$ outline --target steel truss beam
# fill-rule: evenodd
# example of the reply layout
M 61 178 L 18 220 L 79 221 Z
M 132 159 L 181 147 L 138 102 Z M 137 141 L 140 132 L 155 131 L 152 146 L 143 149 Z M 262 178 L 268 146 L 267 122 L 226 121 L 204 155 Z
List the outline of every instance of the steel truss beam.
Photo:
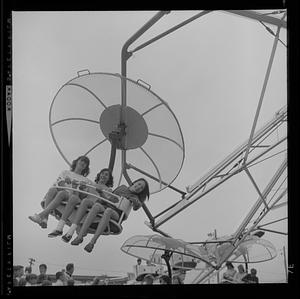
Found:
M 262 147 L 257 147 L 256 145 L 263 141 L 266 136 L 271 133 L 286 121 L 287 111 L 287 106 L 277 112 L 274 117 L 259 130 L 254 135 L 251 144 L 253 148 L 251 152 L 250 151 L 251 157 L 245 164 L 242 163 L 243 159 L 242 157 L 248 146 L 248 139 L 215 167 L 206 174 L 197 182 L 194 185 L 187 187 L 188 194 L 169 209 L 166 209 L 164 214 L 160 213 L 160 217 L 155 222 L 154 227 L 157 228 L 183 210 L 226 181 L 231 177 L 250 167 L 255 161 L 275 148 L 287 139 L 286 135 L 279 140 L 270 145 L 265 149 L 261 151 Z M 227 168 L 231 168 L 227 173 L 223 173 Z
M 233 253 L 237 248 L 245 239 L 249 234 L 258 228 L 258 224 L 266 215 L 268 213 L 272 210 L 271 208 L 263 210 L 251 226 L 248 229 L 247 227 L 249 223 L 255 214 L 263 203 L 263 201 L 260 196 L 257 201 L 254 205 L 251 210 L 234 235 L 234 241 L 232 242 L 233 248 L 220 260 L 216 266 L 217 272 L 214 268 L 207 272 L 208 273 L 203 273 L 203 271 L 196 277 L 192 283 L 203 283 L 213 275 L 217 274 L 222 268 L 222 264 L 230 258 Z M 280 178 L 286 169 L 287 167 L 287 159 L 285 159 L 279 167 L 278 169 L 263 192 L 264 199 L 266 198 Z M 287 189 L 286 189 L 275 199 L 270 207 L 272 207 L 279 201 L 287 194 Z

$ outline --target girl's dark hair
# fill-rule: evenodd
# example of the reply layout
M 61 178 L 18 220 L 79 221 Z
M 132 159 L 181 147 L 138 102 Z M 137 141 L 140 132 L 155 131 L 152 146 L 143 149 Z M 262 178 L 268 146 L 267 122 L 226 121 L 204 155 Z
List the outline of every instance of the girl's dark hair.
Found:
M 113 187 L 114 182 L 113 181 L 113 177 L 111 171 L 107 168 L 102 169 L 97 175 L 96 174 L 95 182 L 98 183 L 100 179 L 100 176 L 102 172 L 107 171 L 109 172 L 109 178 L 106 184 L 104 184 L 108 187 Z
M 225 265 L 230 268 L 234 268 L 233 264 L 231 262 L 227 261 Z
M 140 192 L 141 193 L 136 194 L 139 198 L 140 201 L 143 202 L 147 199 L 145 198 L 149 199 L 149 186 L 147 181 L 143 178 L 140 178 L 136 180 L 132 183 L 132 185 L 138 181 L 144 181 L 145 185 L 144 189 Z
M 83 160 L 87 165 L 85 169 L 82 171 L 81 175 L 85 177 L 89 174 L 90 170 L 89 167 L 90 161 L 88 157 L 84 156 L 80 156 L 75 160 L 73 160 L 71 167 L 71 171 L 74 171 L 76 167 L 77 163 L 79 160 Z

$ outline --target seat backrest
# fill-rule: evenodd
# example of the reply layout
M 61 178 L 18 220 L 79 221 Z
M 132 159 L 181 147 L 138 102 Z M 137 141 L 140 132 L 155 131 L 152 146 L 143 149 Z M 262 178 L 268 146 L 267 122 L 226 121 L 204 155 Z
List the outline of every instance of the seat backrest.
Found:
M 123 212 L 125 216 L 121 217 L 122 218 L 124 217 L 126 219 L 128 216 L 132 208 L 132 204 L 131 201 L 124 197 L 122 197 L 117 206 L 117 208 Z

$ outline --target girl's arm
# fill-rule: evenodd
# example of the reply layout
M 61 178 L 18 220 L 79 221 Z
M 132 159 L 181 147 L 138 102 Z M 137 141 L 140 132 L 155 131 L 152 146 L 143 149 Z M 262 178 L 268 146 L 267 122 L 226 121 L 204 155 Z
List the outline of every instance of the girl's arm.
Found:
M 127 197 L 132 203 L 133 205 L 133 210 L 135 210 L 135 211 L 139 209 L 142 205 L 142 204 L 139 199 L 137 195 L 132 194 L 131 196 Z

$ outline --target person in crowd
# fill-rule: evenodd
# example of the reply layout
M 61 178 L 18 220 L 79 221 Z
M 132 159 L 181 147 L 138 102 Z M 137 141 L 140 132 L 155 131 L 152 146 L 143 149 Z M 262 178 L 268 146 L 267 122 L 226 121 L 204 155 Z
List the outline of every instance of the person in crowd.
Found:
M 67 281 L 74 278 L 71 276 L 73 275 L 74 271 L 74 264 L 72 263 L 68 263 L 66 266 L 65 276 Z
M 186 271 L 183 269 L 178 268 L 176 267 L 172 267 L 172 284 L 184 284 L 184 282 L 186 275 Z
M 236 274 L 237 274 L 237 272 L 234 268 L 233 264 L 231 262 L 227 261 L 226 264 L 227 269 L 225 273 L 223 275 L 223 279 L 224 279 L 223 283 L 232 283 Z
M 51 285 L 55 286 L 64 286 L 65 276 L 64 278 L 64 273 L 61 271 L 57 271 L 55 277 L 56 275 L 56 282 Z
M 39 267 L 40 276 L 45 280 L 50 280 L 49 276 L 46 274 L 47 270 L 47 265 L 45 264 L 40 264 Z
M 242 279 L 243 282 L 248 283 L 259 283 L 259 280 L 257 276 L 256 277 L 257 273 L 257 270 L 254 268 L 253 267 L 250 271 L 250 273 L 248 274 L 243 278 Z
M 70 241 L 72 237 L 80 222 L 86 213 L 88 209 L 92 207 L 93 205 L 98 199 L 96 196 L 89 195 L 81 201 L 77 195 L 73 194 L 70 198 L 66 206 L 61 218 L 56 229 L 52 234 L 56 236 L 61 234 L 65 223 L 67 219 L 73 211 L 76 205 L 80 203 L 80 205 L 77 211 L 74 219 L 71 226 L 66 234 L 62 237 L 63 241 L 68 242 Z M 96 191 L 94 187 L 89 187 L 87 191 L 101 197 L 107 198 L 110 196 L 104 191 L 112 192 L 112 188 L 109 188 L 113 186 L 113 177 L 110 170 L 104 167 L 97 175 L 95 179 L 95 183 Z
M 13 286 L 18 286 L 19 284 L 19 282 L 21 278 L 24 274 L 24 267 L 20 265 L 17 265 L 13 266 Z
M 37 278 L 37 284 L 40 285 L 41 285 L 44 280 L 48 280 L 47 275 L 45 274 L 39 274 Z
M 242 279 L 248 274 L 246 273 L 244 268 L 243 265 L 239 264 L 241 265 L 238 265 L 238 271 L 234 276 L 233 281 L 236 283 L 243 283 Z
M 137 277 L 141 271 L 142 267 L 141 262 L 142 264 L 142 260 L 139 258 L 137 259 L 137 263 L 134 267 L 135 275 Z
M 32 273 L 32 269 L 31 266 L 27 266 L 25 269 L 25 276 L 27 276 L 27 275 Z
M 89 212 L 80 230 L 78 236 L 70 243 L 73 245 L 78 245 L 83 242 L 83 238 L 86 234 L 89 227 L 93 222 L 100 211 L 103 215 L 91 240 L 83 249 L 90 253 L 93 249 L 95 244 L 99 237 L 102 235 L 110 220 L 111 219 L 118 221 L 120 216 L 123 212 L 115 208 L 109 207 L 105 207 L 105 203 L 96 202 L 92 207 Z M 125 197 L 132 202 L 133 210 L 137 210 L 141 207 L 143 202 L 149 197 L 149 188 L 148 183 L 145 179 L 141 178 L 132 183 L 130 187 L 123 185 L 120 186 L 113 191 L 114 194 Z M 124 216 L 124 221 L 126 218 Z
M 31 274 L 27 274 L 26 278 L 26 282 L 27 281 L 25 286 L 35 286 L 37 284 L 37 280 L 38 278 L 36 274 L 30 273 Z
M 162 275 L 159 279 L 160 284 L 172 284 L 172 282 L 169 276 L 167 275 Z
M 21 277 L 19 281 L 18 286 L 26 286 L 27 282 L 26 277 Z
M 154 281 L 154 279 L 153 275 L 149 274 L 145 275 L 145 276 L 143 280 L 143 283 L 142 284 L 148 285 L 152 285 Z
M 75 284 L 75 282 L 73 278 L 69 279 L 67 282 L 67 286 L 74 286 Z
M 34 214 L 33 216 L 29 216 L 30 220 L 38 224 L 43 228 L 47 228 L 47 223 L 49 214 L 54 210 L 64 201 L 68 200 L 73 191 L 56 188 L 50 188 L 45 197 L 45 202 L 43 211 L 39 213 Z M 72 162 L 71 170 L 66 170 L 62 172 L 57 180 L 59 186 L 63 186 L 66 184 L 73 184 L 73 187 L 77 187 L 79 182 L 89 184 L 92 182 L 85 177 L 89 174 L 89 167 L 90 161 L 88 157 L 84 156 L 81 156 Z

